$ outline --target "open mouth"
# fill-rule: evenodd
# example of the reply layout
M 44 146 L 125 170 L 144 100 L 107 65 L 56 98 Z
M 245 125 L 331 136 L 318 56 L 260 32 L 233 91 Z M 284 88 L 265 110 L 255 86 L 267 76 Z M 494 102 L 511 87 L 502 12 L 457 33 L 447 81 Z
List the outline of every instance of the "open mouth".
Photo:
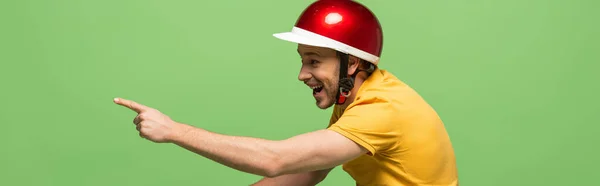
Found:
M 321 85 L 317 86 L 310 87 L 313 89 L 313 95 L 314 95 L 321 92 L 323 88 L 323 86 Z

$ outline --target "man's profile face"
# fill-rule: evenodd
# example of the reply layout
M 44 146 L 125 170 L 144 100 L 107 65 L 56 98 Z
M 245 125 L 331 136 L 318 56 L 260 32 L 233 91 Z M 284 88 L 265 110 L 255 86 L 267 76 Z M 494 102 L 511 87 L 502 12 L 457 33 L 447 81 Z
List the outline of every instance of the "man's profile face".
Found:
M 298 52 L 302 60 L 302 66 L 298 77 L 300 81 L 302 81 L 312 89 L 312 94 L 316 101 L 317 106 L 322 109 L 326 109 L 332 106 L 336 101 L 336 95 L 338 90 L 339 66 L 339 59 L 335 50 L 327 48 L 317 47 L 299 44 L 298 47 Z

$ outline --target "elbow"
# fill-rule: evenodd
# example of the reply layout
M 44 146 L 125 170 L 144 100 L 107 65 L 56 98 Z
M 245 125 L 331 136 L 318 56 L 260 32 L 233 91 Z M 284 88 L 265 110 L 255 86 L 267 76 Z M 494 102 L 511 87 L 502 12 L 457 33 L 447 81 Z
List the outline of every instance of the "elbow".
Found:
M 282 158 L 276 157 L 278 158 L 273 158 L 263 164 L 262 174 L 264 174 L 260 176 L 266 176 L 264 177 L 272 178 L 280 176 L 286 174 L 285 168 L 285 164 Z
M 269 178 L 274 178 L 282 175 L 279 171 L 274 169 L 269 169 L 271 170 L 265 170 L 262 176 Z

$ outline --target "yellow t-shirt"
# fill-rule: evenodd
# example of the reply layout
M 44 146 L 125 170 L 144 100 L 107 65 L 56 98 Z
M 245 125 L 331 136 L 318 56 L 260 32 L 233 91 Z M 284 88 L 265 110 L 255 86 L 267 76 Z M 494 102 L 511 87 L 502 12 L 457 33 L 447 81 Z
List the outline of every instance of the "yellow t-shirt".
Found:
M 349 138 L 370 152 L 344 164 L 343 168 L 356 182 L 357 186 L 379 186 L 383 185 L 396 186 L 422 185 L 433 186 L 458 186 L 458 177 L 454 153 L 452 145 L 443 123 L 434 109 L 415 91 L 396 77 L 385 70 L 377 69 L 359 88 L 355 100 L 343 111 L 335 105 L 328 129 L 335 131 Z

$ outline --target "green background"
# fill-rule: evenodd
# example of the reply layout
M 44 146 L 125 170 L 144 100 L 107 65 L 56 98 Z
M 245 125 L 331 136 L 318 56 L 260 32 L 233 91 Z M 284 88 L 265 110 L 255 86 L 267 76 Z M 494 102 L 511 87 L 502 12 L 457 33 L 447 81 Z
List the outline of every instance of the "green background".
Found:
M 131 122 L 136 113 L 113 104 L 112 97 L 128 98 L 159 109 L 176 120 L 220 133 L 274 139 L 281 139 L 326 127 L 331 110 L 320 110 L 315 106 L 310 89 L 297 80 L 300 64 L 295 45 L 272 37 L 273 33 L 290 30 L 301 11 L 312 2 L 303 0 L 217 1 L 102 0 L 96 1 L 55 0 L 51 1 L 1 0 L 0 8 L 0 185 L 248 185 L 260 178 L 218 164 L 171 144 L 155 144 L 139 138 Z M 412 86 L 437 110 L 445 122 L 456 152 L 462 186 L 525 185 L 600 185 L 598 138 L 599 110 L 600 50 L 599 1 L 587 0 L 470 0 L 444 1 L 362 0 L 377 14 L 384 28 L 385 40 L 381 66 Z M 351 178 L 337 167 L 321 185 L 353 185 Z

